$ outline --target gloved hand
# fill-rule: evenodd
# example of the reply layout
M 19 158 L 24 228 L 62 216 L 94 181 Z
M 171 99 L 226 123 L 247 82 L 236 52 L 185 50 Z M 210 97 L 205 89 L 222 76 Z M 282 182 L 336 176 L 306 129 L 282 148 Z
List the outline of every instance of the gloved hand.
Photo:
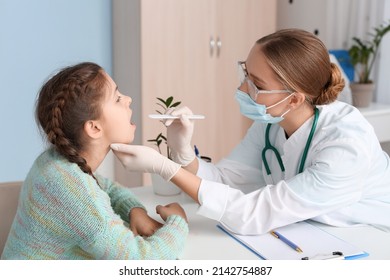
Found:
M 127 170 L 131 171 L 135 171 L 160 174 L 159 175 L 168 181 L 177 173 L 181 166 L 162 155 L 155 150 L 149 147 L 138 145 L 131 145 L 115 143 L 111 144 L 111 148 L 116 156 L 118 157 L 122 164 Z
M 163 122 L 167 128 L 167 143 L 171 150 L 171 156 L 172 160 L 184 166 L 186 166 L 194 160 L 195 156 L 194 150 L 191 146 L 191 141 L 193 133 L 194 127 L 194 122 L 190 120 L 185 116 L 189 115 L 193 115 L 192 111 L 187 107 L 177 108 L 179 109 L 172 108 L 168 109 L 164 114 L 170 114 L 174 116 L 180 116 L 180 120 L 176 120 L 168 119 Z

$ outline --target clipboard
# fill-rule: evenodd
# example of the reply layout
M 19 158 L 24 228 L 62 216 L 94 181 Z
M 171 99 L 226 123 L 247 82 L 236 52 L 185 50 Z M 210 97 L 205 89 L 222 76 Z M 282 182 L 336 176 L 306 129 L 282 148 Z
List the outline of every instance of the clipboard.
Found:
M 366 257 L 370 254 L 361 250 L 355 246 L 307 222 L 300 222 L 275 229 L 284 236 L 296 244 L 302 249 L 301 253 L 294 250 L 270 233 L 259 235 L 240 235 L 231 232 L 222 225 L 218 223 L 217 227 L 262 259 L 273 260 L 327 260 L 340 259 L 351 260 Z

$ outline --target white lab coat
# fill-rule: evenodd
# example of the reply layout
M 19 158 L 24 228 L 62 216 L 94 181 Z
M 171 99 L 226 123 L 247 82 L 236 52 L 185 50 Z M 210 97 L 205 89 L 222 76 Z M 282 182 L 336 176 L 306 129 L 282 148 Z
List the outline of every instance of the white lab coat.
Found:
M 202 178 L 198 196 L 200 203 L 198 214 L 217 220 L 234 232 L 245 234 L 261 234 L 278 227 L 299 221 L 309 219 L 336 226 L 371 225 L 390 232 L 390 158 L 382 149 L 372 127 L 356 108 L 345 103 L 337 101 L 329 105 L 317 106 L 320 112 L 317 127 L 306 159 L 304 171 L 298 175 L 298 170 L 301 159 L 313 121 L 313 117 L 306 122 L 287 140 L 283 129 L 277 124 L 272 125 L 270 132 L 270 141 L 280 153 L 286 170 L 282 172 L 274 154 L 267 151 L 267 158 L 272 175 L 266 174 L 261 155 L 265 140 L 265 124 L 254 122 L 243 139 L 227 158 L 214 165 L 201 161 L 197 175 Z

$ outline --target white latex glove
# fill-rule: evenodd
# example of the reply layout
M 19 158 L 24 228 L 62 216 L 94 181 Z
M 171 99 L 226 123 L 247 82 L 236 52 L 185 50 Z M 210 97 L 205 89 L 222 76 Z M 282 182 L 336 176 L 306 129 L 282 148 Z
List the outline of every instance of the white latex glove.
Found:
M 182 165 L 182 166 L 186 166 L 190 163 L 195 159 L 195 154 L 193 149 L 191 146 L 191 141 L 194 129 L 194 122 L 186 117 L 193 114 L 191 110 L 187 107 L 183 107 L 178 109 L 172 108 L 168 109 L 164 114 L 170 114 L 174 116 L 180 116 L 180 119 L 176 120 L 168 119 L 163 122 L 167 128 L 167 143 L 171 150 L 171 157 L 173 161 Z
M 131 145 L 115 143 L 116 144 L 111 144 L 111 148 L 122 164 L 127 170 L 131 171 L 135 171 L 160 174 L 159 175 L 168 181 L 177 173 L 181 166 L 162 155 L 155 150 L 149 147 L 138 145 Z

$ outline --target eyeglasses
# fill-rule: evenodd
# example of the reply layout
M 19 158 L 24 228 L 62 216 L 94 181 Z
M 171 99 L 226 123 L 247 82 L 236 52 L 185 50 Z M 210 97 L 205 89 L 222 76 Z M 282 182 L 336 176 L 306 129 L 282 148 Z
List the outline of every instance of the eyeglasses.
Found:
M 292 93 L 291 91 L 286 89 L 284 90 L 259 90 L 258 88 L 252 81 L 248 76 L 248 73 L 246 67 L 245 61 L 239 61 L 238 64 L 238 69 L 239 77 L 241 85 L 246 82 L 248 86 L 248 93 L 253 101 L 254 99 L 255 103 L 259 94 L 263 94 L 282 93 Z

